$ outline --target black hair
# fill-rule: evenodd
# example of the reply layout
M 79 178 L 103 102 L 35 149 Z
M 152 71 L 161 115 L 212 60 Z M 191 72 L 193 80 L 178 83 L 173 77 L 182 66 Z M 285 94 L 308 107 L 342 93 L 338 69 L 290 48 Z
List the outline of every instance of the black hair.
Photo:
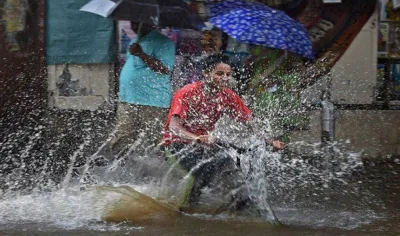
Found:
M 209 72 L 213 70 L 216 66 L 217 64 L 221 63 L 228 64 L 229 66 L 230 62 L 229 57 L 220 53 L 216 54 L 214 54 L 209 56 L 202 61 L 203 69 L 205 72 Z
M 220 50 L 223 51 L 225 51 L 227 47 L 228 43 L 228 39 L 229 39 L 227 34 L 226 33 L 222 31 L 221 39 L 222 43 Z

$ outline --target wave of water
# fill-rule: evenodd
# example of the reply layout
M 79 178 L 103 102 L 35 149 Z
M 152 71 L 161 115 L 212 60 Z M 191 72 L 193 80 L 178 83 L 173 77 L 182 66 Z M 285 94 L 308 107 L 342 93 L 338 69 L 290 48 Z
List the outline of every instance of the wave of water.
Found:
M 243 153 L 239 153 L 233 148 L 228 148 L 224 151 L 228 153 L 234 158 L 239 157 L 242 161 L 241 169 L 248 176 L 246 184 L 250 191 L 252 198 L 257 200 L 260 208 L 276 215 L 281 222 L 290 225 L 298 225 L 316 227 L 335 227 L 351 229 L 367 224 L 382 216 L 371 209 L 370 202 L 377 202 L 373 195 L 360 190 L 362 183 L 351 181 L 353 172 L 362 170 L 362 163 L 359 155 L 343 151 L 339 144 L 334 144 L 324 149 L 320 149 L 320 144 L 316 144 L 310 147 L 315 149 L 315 157 L 303 157 L 299 155 L 284 155 L 266 148 L 260 136 L 250 135 L 238 142 L 250 151 Z M 123 166 L 112 164 L 112 168 L 108 167 L 91 168 L 89 164 L 95 156 L 90 156 L 85 166 L 77 168 L 70 164 L 67 174 L 60 185 L 54 184 L 53 188 L 46 187 L 46 191 L 36 190 L 27 193 L 13 189 L 9 191 L 3 191 L 0 202 L 0 228 L 6 228 L 23 224 L 27 225 L 31 224 L 44 225 L 45 229 L 57 228 L 68 229 L 91 229 L 113 231 L 117 231 L 126 226 L 110 225 L 100 221 L 106 206 L 115 199 L 110 196 L 100 198 L 94 191 L 81 191 L 83 185 L 86 189 L 98 185 L 116 185 L 127 184 L 134 185 L 137 190 L 157 198 L 157 180 L 148 179 L 141 181 L 138 175 L 138 169 L 128 163 Z M 24 175 L 19 175 L 14 172 L 7 177 L 10 183 L 23 181 Z M 87 143 L 84 139 L 84 143 L 70 158 L 75 159 Z M 86 175 L 96 181 L 82 183 Z M 33 143 L 29 143 L 24 155 L 27 155 Z M 347 199 L 345 203 L 341 204 L 336 199 Z M 33 181 L 38 180 L 39 176 L 31 176 Z
M 113 195 L 100 195 L 95 191 L 82 190 L 77 187 L 75 188 L 62 189 L 51 192 L 34 192 L 30 194 L 24 195 L 15 194 L 14 196 L 3 196 L 0 202 L 0 228 L 5 229 L 16 229 L 21 230 L 21 227 L 33 228 L 45 231 L 49 231 L 59 229 L 70 230 L 83 229 L 101 231 L 117 231 L 129 229 L 142 229 L 138 227 L 114 224 L 107 224 L 101 220 L 106 206 L 114 201 Z

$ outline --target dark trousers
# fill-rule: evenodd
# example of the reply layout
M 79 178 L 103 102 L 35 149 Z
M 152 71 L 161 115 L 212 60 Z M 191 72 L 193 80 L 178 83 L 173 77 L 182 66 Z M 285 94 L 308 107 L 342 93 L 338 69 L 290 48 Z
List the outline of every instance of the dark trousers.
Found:
M 195 208 L 201 205 L 210 207 L 214 209 L 214 213 L 221 211 L 229 210 L 236 211 L 241 209 L 250 203 L 247 190 L 244 184 L 245 180 L 240 168 L 237 164 L 237 160 L 228 155 L 224 150 L 216 146 L 212 147 L 195 144 L 191 145 L 187 144 L 171 144 L 168 148 L 168 154 L 167 158 L 174 158 L 174 162 L 179 162 L 180 167 L 185 169 L 194 179 L 190 192 L 184 201 L 181 201 L 183 208 Z M 206 189 L 207 194 L 203 194 Z M 209 196 L 204 196 L 208 194 Z

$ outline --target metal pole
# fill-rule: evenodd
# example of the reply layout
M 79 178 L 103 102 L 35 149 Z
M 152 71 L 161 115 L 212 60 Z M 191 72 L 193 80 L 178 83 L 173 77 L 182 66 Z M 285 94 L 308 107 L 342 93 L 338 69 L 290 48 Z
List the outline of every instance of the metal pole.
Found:
M 322 109 L 322 134 L 321 138 L 323 143 L 330 142 L 334 141 L 335 137 L 335 119 L 334 114 L 335 108 L 332 102 L 330 101 L 329 96 L 327 92 L 325 92 L 322 99 L 321 103 Z

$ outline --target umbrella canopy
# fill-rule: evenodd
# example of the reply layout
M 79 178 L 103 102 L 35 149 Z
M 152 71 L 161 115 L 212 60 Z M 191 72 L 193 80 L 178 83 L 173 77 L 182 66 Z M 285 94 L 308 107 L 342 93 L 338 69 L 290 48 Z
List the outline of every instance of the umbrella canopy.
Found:
M 247 43 L 260 45 L 289 51 L 303 56 L 310 59 L 314 58 L 312 43 L 304 26 L 290 17 L 285 13 L 281 11 L 273 9 L 261 3 L 256 2 L 251 3 L 241 0 L 226 0 L 222 2 L 210 5 L 210 17 L 209 22 L 219 28 L 238 41 Z
M 183 28 L 200 30 L 205 27 L 203 21 L 197 13 L 186 3 L 182 0 L 123 0 L 115 9 L 110 16 L 115 19 L 120 20 L 126 20 L 164 27 Z

